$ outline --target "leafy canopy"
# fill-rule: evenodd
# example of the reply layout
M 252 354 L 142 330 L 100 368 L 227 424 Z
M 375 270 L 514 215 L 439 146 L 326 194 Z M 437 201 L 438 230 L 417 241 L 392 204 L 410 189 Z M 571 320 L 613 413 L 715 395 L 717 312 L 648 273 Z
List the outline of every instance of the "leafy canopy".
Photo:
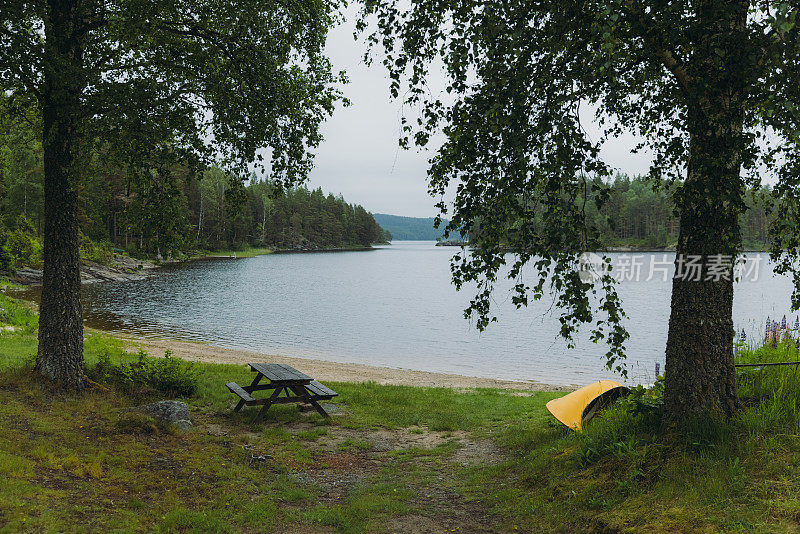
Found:
M 464 314 L 476 316 L 479 329 L 491 321 L 490 294 L 502 272 L 515 281 L 514 301 L 519 307 L 543 296 L 547 284 L 560 307 L 561 333 L 570 340 L 580 323 L 593 323 L 593 338 L 608 341 L 608 366 L 619 369 L 627 334 L 622 326 L 623 314 L 613 281 L 605 275 L 595 284 L 581 280 L 577 271 L 581 252 L 603 249 L 597 230 L 585 217 L 586 202 L 605 203 L 613 170 L 602 158 L 601 147 L 624 132 L 634 133 L 654 156 L 649 175 L 655 185 L 667 181 L 675 183 L 674 201 L 678 211 L 691 202 L 720 201 L 736 214 L 746 209 L 743 197 L 747 184 L 755 188 L 765 170 L 779 178 L 774 195 L 795 200 L 800 196 L 800 123 L 800 45 L 797 22 L 798 2 L 594 0 L 364 0 L 359 29 L 367 32 L 372 45 L 385 49 L 384 63 L 391 76 L 391 94 L 420 111 L 418 120 L 405 122 L 401 144 L 424 146 L 438 133 L 445 140 L 430 162 L 429 185 L 443 215 L 448 211 L 445 192 L 456 190 L 448 230 L 467 229 L 476 248 L 469 254 L 456 255 L 452 264 L 454 284 L 476 283 L 480 290 Z M 720 105 L 734 111 L 743 110 L 739 128 L 726 135 L 740 158 L 732 163 L 743 171 L 717 191 L 693 190 L 683 178 L 689 157 L 691 117 L 702 117 L 710 125 Z M 781 202 L 783 211 L 774 230 L 774 257 L 784 258 L 779 268 L 788 271 L 795 269 L 783 250 L 795 256 L 800 244 L 800 202 Z M 432 65 L 443 64 L 447 77 L 446 94 L 432 93 L 427 83 Z M 593 138 L 581 125 L 592 113 L 603 134 Z M 536 284 L 526 284 L 522 268 L 530 262 L 535 269 Z M 740 247 L 735 239 L 726 245 L 732 253 Z M 509 246 L 514 258 L 507 261 Z
M 319 125 L 342 97 L 335 85 L 345 80 L 343 74 L 335 74 L 323 52 L 327 31 L 337 19 L 338 0 L 302 0 L 290 2 L 263 0 L 75 0 L 69 2 L 78 22 L 69 27 L 56 27 L 47 21 L 53 5 L 45 0 L 4 0 L 0 6 L 0 88 L 22 107 L 27 100 L 42 99 L 46 92 L 44 69 L 52 68 L 80 92 L 79 132 L 86 143 L 100 139 L 111 144 L 106 157 L 126 164 L 131 173 L 147 174 L 154 165 L 162 169 L 178 163 L 201 166 L 218 159 L 242 171 L 252 162 L 285 184 L 304 180 L 312 165 L 311 151 L 321 140 Z M 56 55 L 49 53 L 49 38 L 56 32 L 67 32 L 66 38 L 83 41 L 80 60 L 53 66 Z

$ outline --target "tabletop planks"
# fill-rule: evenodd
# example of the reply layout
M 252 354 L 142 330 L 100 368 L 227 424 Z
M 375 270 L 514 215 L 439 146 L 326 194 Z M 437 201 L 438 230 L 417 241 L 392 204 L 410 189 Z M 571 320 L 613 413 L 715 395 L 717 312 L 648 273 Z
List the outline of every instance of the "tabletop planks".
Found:
M 266 378 L 272 382 L 289 382 L 307 384 L 311 382 L 312 378 L 286 364 L 262 363 L 251 363 L 250 366 L 252 370 L 260 373 Z

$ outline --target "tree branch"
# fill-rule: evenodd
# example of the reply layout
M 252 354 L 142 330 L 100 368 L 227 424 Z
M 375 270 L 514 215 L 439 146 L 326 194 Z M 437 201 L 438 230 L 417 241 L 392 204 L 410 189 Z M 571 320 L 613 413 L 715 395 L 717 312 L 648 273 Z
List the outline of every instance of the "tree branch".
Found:
M 28 77 L 21 67 L 12 65 L 10 70 L 15 71 L 21 83 L 25 86 L 26 90 L 30 92 L 37 100 L 41 100 L 41 93 L 39 89 L 35 83 L 30 79 Z
M 764 67 L 764 66 L 768 60 L 769 52 L 769 46 L 778 43 L 784 45 L 788 44 L 786 32 L 781 31 L 774 25 L 764 36 L 765 42 L 765 46 L 761 48 L 761 56 L 758 61 L 757 65 L 759 69 Z M 794 26 L 793 30 L 796 33 L 790 37 L 795 38 L 798 30 L 798 26 Z
M 691 96 L 691 85 L 692 79 L 684 67 L 684 62 L 672 52 L 666 49 L 663 38 L 657 31 L 653 24 L 653 21 L 640 9 L 635 0 L 625 0 L 625 6 L 641 28 L 641 35 L 644 39 L 653 49 L 656 56 L 659 60 L 671 73 L 687 96 Z

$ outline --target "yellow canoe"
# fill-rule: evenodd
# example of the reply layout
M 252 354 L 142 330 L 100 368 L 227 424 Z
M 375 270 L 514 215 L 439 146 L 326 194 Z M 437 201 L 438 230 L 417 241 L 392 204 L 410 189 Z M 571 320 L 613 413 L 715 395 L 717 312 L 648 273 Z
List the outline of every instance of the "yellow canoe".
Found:
M 599 409 L 612 402 L 621 396 L 628 393 L 629 389 L 616 381 L 610 380 L 599 380 L 581 388 L 560 398 L 549 401 L 545 406 L 555 418 L 568 427 L 574 430 L 580 430 L 595 414 Z

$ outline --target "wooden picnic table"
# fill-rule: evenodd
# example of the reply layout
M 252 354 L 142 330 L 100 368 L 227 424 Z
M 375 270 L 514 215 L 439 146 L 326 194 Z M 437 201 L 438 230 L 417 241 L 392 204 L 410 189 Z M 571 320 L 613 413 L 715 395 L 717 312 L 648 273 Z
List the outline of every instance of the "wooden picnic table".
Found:
M 296 403 L 303 404 L 310 404 L 324 417 L 330 416 L 318 402 L 328 400 L 338 395 L 337 393 L 303 373 L 286 364 L 260 363 L 249 363 L 251 370 L 257 373 L 251 384 L 243 387 L 234 382 L 226 384 L 229 390 L 240 398 L 233 412 L 238 412 L 244 406 L 263 406 L 253 421 L 262 418 L 269 408 L 274 404 Z M 263 390 L 273 390 L 271 395 L 266 398 L 255 398 L 252 393 Z M 270 382 L 264 384 L 260 383 L 264 377 Z

